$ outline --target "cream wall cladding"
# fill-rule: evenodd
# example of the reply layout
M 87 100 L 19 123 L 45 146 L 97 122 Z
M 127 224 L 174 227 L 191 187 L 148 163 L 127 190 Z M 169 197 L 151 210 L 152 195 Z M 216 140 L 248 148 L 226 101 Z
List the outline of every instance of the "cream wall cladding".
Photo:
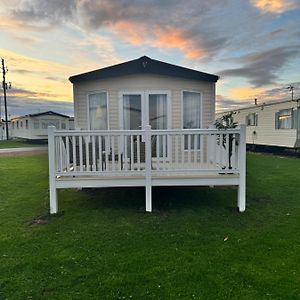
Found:
M 120 129 L 119 102 L 119 96 L 120 92 L 125 92 L 132 91 L 136 92 L 159 91 L 168 91 L 170 94 L 171 123 L 171 128 L 182 128 L 182 91 L 193 91 L 200 92 L 202 96 L 202 127 L 205 128 L 210 126 L 213 122 L 215 118 L 215 83 L 197 80 L 193 80 L 159 75 L 141 74 L 136 74 L 105 79 L 86 81 L 75 83 L 73 88 L 74 96 L 75 126 L 81 129 L 88 129 L 88 107 L 87 98 L 89 93 L 99 91 L 106 91 L 108 94 L 109 123 L 109 129 Z

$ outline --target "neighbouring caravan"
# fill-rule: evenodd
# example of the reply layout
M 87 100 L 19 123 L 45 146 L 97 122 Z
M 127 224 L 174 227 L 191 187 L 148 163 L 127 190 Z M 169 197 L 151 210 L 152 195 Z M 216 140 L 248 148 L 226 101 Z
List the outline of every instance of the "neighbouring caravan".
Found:
M 2 140 L 6 140 L 6 123 L 5 121 L 0 119 L 0 141 Z M 10 137 L 10 132 L 11 130 L 10 125 L 10 121 L 8 121 L 8 134 Z
M 296 100 L 287 100 L 276 102 L 268 103 L 232 110 L 234 119 L 239 124 L 246 124 L 246 141 L 248 145 L 252 145 L 273 146 L 287 148 L 300 148 L 300 99 Z M 217 119 L 230 111 L 225 111 L 215 114 Z
M 71 118 L 68 116 L 51 111 L 45 112 L 16 117 L 11 119 L 11 138 L 20 138 L 33 140 L 46 139 L 49 137 L 47 132 L 48 126 L 55 126 L 57 130 L 61 129 L 65 130 L 72 129 L 73 125 L 72 126 L 73 122 L 71 121 L 71 129 L 69 119 Z

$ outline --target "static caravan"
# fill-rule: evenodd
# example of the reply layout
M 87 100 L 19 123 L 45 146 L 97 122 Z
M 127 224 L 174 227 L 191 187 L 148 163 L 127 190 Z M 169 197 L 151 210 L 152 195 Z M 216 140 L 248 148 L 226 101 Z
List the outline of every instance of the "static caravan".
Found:
M 268 103 L 237 109 L 232 111 L 233 113 L 234 121 L 240 124 L 246 124 L 246 141 L 248 145 L 269 146 L 287 148 L 300 148 L 300 114 L 299 101 L 285 100 L 277 102 Z M 229 112 L 228 111 L 215 114 L 217 118 Z
M 6 140 L 6 123 L 5 121 L 0 119 L 0 141 L 2 140 Z M 10 121 L 8 121 L 8 134 L 10 137 L 11 128 Z
M 75 131 L 57 130 L 53 127 L 49 127 L 49 152 L 50 212 L 57 213 L 57 189 L 66 188 L 129 186 L 144 186 L 146 194 L 146 211 L 152 211 L 152 186 L 234 185 L 238 187 L 238 207 L 240 211 L 245 211 L 245 140 L 244 127 L 222 132 L 211 127 L 215 119 L 215 86 L 218 76 L 166 63 L 144 56 L 134 60 L 70 77 L 73 84 L 75 123 Z M 236 141 L 229 150 L 229 141 L 233 139 Z M 220 143 L 221 139 L 227 142 Z
M 26 115 L 17 117 L 11 119 L 11 137 L 15 138 L 19 138 L 31 140 L 39 140 L 48 138 L 48 126 L 54 126 L 58 129 L 71 129 L 69 126 L 69 116 L 68 116 L 51 111 L 47 111 L 42 113 L 30 114 Z

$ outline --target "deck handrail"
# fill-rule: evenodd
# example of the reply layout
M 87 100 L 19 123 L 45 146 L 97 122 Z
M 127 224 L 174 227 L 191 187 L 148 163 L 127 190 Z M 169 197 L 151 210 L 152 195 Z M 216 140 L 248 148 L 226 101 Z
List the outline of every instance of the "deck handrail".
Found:
M 240 168 L 244 169 L 245 150 L 239 143 L 245 143 L 245 130 L 243 126 L 232 129 L 217 129 L 213 128 L 201 129 L 179 129 L 153 130 L 150 125 L 140 130 L 57 130 L 51 125 L 48 129 L 49 147 L 49 163 L 56 176 L 85 174 L 94 175 L 114 174 L 118 172 L 125 175 L 129 169 L 131 174 L 164 173 L 167 169 L 171 172 L 192 172 L 196 170 L 205 172 L 209 169 L 213 172 L 240 173 Z
M 117 186 L 120 177 L 127 180 L 125 186 L 129 184 L 138 184 L 142 181 L 146 188 L 146 211 L 152 211 L 151 188 L 160 177 L 168 180 L 169 175 L 180 175 L 181 180 L 198 184 L 198 178 L 202 178 L 202 184 L 234 184 L 239 186 L 238 206 L 240 211 L 245 211 L 246 161 L 246 129 L 245 125 L 232 129 L 217 129 L 213 128 L 201 129 L 176 129 L 154 130 L 148 125 L 144 129 L 138 130 L 57 130 L 52 126 L 48 127 L 49 184 L 50 196 L 50 213 L 57 213 L 57 191 L 58 183 L 65 179 L 66 185 L 61 183 L 60 187 L 69 186 L 70 181 L 75 186 L 96 186 L 104 186 L 110 182 L 108 186 Z M 227 175 L 221 179 L 208 179 L 212 176 L 222 178 L 222 175 Z M 191 175 L 196 181 L 184 177 Z M 182 181 L 174 181 L 181 185 Z
M 54 131 L 55 135 L 60 136 L 65 136 L 65 135 L 69 136 L 76 135 L 80 134 L 89 136 L 90 135 L 109 135 L 128 134 L 139 135 L 146 131 L 144 130 L 146 129 L 134 130 L 80 130 L 76 129 L 78 130 L 56 130 Z M 223 130 L 213 128 L 197 129 L 151 129 L 151 131 L 156 133 L 157 134 L 179 134 L 183 133 L 183 132 L 187 134 L 189 133 L 193 134 L 200 133 L 198 134 L 203 133 L 218 134 L 227 133 L 231 134 L 240 132 L 240 127 L 236 127 L 238 128 L 225 129 L 221 129 Z

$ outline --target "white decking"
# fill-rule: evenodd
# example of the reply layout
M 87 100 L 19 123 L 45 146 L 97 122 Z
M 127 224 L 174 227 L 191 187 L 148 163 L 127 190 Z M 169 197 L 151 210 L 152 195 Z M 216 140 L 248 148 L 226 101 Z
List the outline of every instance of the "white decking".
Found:
M 77 131 L 55 131 L 55 127 L 49 127 L 49 170 L 50 192 L 50 213 L 56 213 L 58 209 L 57 189 L 64 188 L 145 186 L 146 190 L 146 211 L 152 211 L 152 186 L 198 186 L 229 185 L 238 186 L 238 201 L 237 205 L 240 211 L 244 211 L 246 206 L 245 193 L 245 164 L 246 160 L 245 127 L 227 130 L 205 129 L 159 130 L 151 130 L 149 125 L 143 130 Z

